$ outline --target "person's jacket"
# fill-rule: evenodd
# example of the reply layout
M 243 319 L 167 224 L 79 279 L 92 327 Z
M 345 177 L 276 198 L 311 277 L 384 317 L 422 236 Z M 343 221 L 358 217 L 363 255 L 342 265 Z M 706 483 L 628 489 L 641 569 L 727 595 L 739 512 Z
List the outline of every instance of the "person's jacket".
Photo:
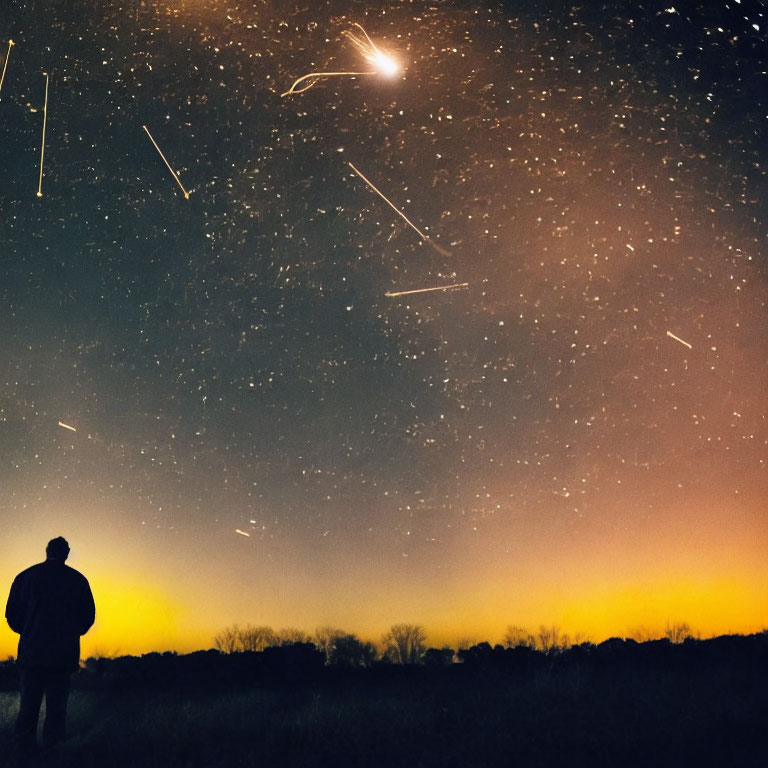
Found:
M 95 620 L 95 607 L 89 583 L 83 575 L 60 560 L 47 560 L 23 571 L 14 579 L 7 603 L 5 615 L 10 628 L 20 635 L 17 658 L 18 665 L 29 667 L 53 667 L 77 669 L 80 655 L 80 636 L 86 633 Z

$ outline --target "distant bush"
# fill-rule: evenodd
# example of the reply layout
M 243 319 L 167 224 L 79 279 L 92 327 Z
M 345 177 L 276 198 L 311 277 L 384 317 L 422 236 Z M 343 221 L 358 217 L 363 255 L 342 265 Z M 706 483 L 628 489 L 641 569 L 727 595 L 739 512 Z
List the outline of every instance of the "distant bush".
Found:
M 429 648 L 425 651 L 423 659 L 425 665 L 429 667 L 447 667 L 454 663 L 455 652 L 452 648 L 444 647 L 439 649 L 435 648 Z
M 378 656 L 376 648 L 371 643 L 362 641 L 354 635 L 343 635 L 335 639 L 330 654 L 329 662 L 332 666 L 351 668 L 364 668 L 369 667 L 376 661 Z

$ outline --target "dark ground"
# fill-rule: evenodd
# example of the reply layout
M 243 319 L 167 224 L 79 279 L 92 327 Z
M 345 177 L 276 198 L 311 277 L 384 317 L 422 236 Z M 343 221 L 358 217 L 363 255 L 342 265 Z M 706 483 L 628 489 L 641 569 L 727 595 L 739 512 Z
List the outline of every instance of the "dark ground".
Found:
M 282 660 L 274 653 L 267 668 L 262 654 L 235 654 L 229 658 L 212 651 L 188 656 L 152 655 L 136 659 L 103 660 L 79 674 L 70 704 L 70 739 L 55 751 L 24 762 L 7 750 L 10 765 L 86 766 L 318 766 L 456 767 L 525 766 L 745 766 L 768 766 L 768 738 L 765 727 L 768 710 L 768 641 L 765 634 L 681 644 L 610 641 L 599 646 L 584 645 L 553 657 L 519 648 L 511 651 L 480 645 L 459 664 L 443 667 L 381 665 L 359 670 L 326 669 L 287 649 Z M 9 749 L 17 695 L 10 691 L 0 694 L 0 739 Z

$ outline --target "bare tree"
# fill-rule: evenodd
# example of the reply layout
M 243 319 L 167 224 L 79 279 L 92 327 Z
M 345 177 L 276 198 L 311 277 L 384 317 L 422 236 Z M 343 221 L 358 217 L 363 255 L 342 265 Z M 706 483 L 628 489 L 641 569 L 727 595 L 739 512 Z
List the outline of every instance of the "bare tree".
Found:
M 240 635 L 240 630 L 236 624 L 226 628 L 214 635 L 213 642 L 216 649 L 224 653 L 231 653 L 239 649 Z
M 272 628 L 268 626 L 253 626 L 249 624 L 239 632 L 238 641 L 238 646 L 239 650 L 248 651 L 261 651 L 270 646 L 276 644 L 276 634 Z
M 682 643 L 688 638 L 693 638 L 693 632 L 690 626 L 687 622 L 681 622 L 670 624 L 668 621 L 663 635 L 673 643 L 677 644 Z
M 324 626 L 317 628 L 312 639 L 317 649 L 324 653 L 326 659 L 326 663 L 330 663 L 335 644 L 338 639 L 347 635 L 344 631 L 335 628 L 331 626 Z
M 421 659 L 425 650 L 426 634 L 421 626 L 410 624 L 396 624 L 391 627 L 388 633 L 382 636 L 382 640 L 385 650 L 385 655 L 394 662 L 400 664 L 417 664 Z
M 509 648 L 524 647 L 532 649 L 536 649 L 536 637 L 526 629 L 522 627 L 514 625 L 508 625 L 507 630 L 504 636 L 504 645 Z
M 283 646 L 301 643 L 305 643 L 309 641 L 309 637 L 307 633 L 299 629 L 291 627 L 279 629 L 275 634 L 275 640 L 277 645 Z
M 540 650 L 546 653 L 556 653 L 560 651 L 567 650 L 570 646 L 570 640 L 568 634 L 563 634 L 558 626 L 554 625 L 549 626 L 541 625 L 538 634 L 537 643 Z
M 628 637 L 639 643 L 647 642 L 656 638 L 658 635 L 642 625 L 631 628 Z

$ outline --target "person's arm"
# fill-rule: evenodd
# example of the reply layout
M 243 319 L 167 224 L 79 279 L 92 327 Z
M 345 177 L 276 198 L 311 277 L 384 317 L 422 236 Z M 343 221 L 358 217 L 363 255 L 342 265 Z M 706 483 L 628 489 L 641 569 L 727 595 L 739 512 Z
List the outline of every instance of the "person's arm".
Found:
M 83 582 L 83 589 L 81 603 L 81 610 L 80 635 L 86 634 L 93 624 L 95 620 L 95 605 L 91 589 L 88 582 L 84 577 Z
M 24 624 L 25 614 L 23 601 L 21 593 L 21 587 L 18 576 L 14 581 L 12 585 L 6 606 L 5 616 L 8 624 L 13 631 L 20 634 Z

